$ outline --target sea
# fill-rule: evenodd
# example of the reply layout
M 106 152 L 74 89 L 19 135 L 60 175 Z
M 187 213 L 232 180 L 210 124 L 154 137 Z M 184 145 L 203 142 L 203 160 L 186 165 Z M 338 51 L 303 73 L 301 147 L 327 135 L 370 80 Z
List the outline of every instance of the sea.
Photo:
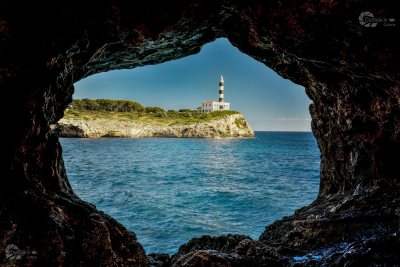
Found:
M 173 254 L 177 252 L 180 246 L 192 238 L 204 235 L 218 236 L 228 234 L 244 234 L 256 240 L 269 224 L 285 216 L 293 214 L 295 210 L 311 203 L 317 196 L 319 188 L 319 173 L 320 155 L 314 135 L 307 132 L 256 132 L 256 137 L 245 139 L 147 138 L 130 139 L 126 138 L 102 138 L 98 139 L 60 138 L 67 174 L 73 190 L 80 198 L 93 204 L 99 209 L 115 218 L 129 230 L 134 232 L 148 254 L 153 252 Z

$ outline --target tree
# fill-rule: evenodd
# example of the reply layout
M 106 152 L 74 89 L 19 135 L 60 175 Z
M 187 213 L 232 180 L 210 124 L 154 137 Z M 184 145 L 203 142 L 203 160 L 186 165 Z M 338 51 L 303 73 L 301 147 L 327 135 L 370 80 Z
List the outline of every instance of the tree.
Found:
M 145 107 L 145 112 L 148 113 L 165 113 L 165 110 L 159 107 Z
M 139 103 L 132 101 L 124 100 L 120 100 L 98 99 L 94 100 L 85 98 L 80 100 L 79 99 L 73 100 L 72 105 L 71 103 L 71 108 L 77 110 L 87 110 L 100 111 L 121 112 L 142 112 L 146 109 Z

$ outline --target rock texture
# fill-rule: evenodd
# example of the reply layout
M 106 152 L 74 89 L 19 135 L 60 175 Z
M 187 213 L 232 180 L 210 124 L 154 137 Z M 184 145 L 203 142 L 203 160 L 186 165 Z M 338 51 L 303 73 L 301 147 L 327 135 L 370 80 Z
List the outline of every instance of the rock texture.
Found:
M 172 257 L 171 262 L 173 266 L 238 266 L 282 266 L 288 263 L 288 261 L 280 256 L 274 249 L 267 246 L 260 242 L 251 239 L 250 237 L 241 235 L 229 235 L 225 236 L 215 237 L 205 236 L 198 238 L 194 238 L 186 244 L 181 246 L 178 252 Z
M 94 119 L 90 120 L 78 119 L 62 119 L 56 124 L 51 126 L 52 130 L 60 137 L 76 137 L 87 138 L 110 137 L 126 137 L 130 138 L 149 137 L 166 137 L 189 138 L 218 138 L 241 137 L 253 137 L 254 133 L 248 124 L 243 115 L 239 114 L 234 114 L 210 121 L 188 125 L 182 125 L 160 126 L 151 124 L 132 121 L 124 121 L 108 119 Z
M 193 0 L 183 1 L 175 0 L 162 2 L 113 0 L 101 1 L 20 1 L 4 0 L 0 2 L 0 83 L 2 124 L 8 126 L 3 138 L 0 186 L 0 265 L 43 266 L 146 266 L 151 258 L 163 263 L 162 257 L 147 257 L 133 234 L 91 205 L 83 202 L 74 194 L 68 182 L 58 139 L 49 133 L 49 126 L 57 122 L 70 102 L 74 90 L 73 83 L 97 72 L 154 64 L 194 54 L 205 44 L 219 37 L 226 37 L 242 51 L 270 67 L 282 76 L 304 86 L 313 103 L 310 107 L 312 129 L 321 152 L 321 180 L 319 196 L 311 205 L 267 227 L 260 240 L 251 242 L 239 253 L 234 249 L 222 250 L 220 245 L 212 248 L 212 253 L 204 246 L 192 246 L 176 262 L 182 265 L 208 265 L 231 266 L 240 261 L 243 254 L 253 253 L 249 265 L 258 266 L 265 254 L 272 250 L 281 264 L 319 265 L 399 265 L 400 179 L 398 169 L 400 158 L 400 76 L 399 35 L 399 19 L 395 2 L 360 0 L 339 1 L 335 0 L 313 1 Z M 380 21 L 376 27 L 367 27 L 359 22 L 360 13 L 370 11 L 378 18 L 394 18 L 396 26 L 386 26 Z M 18 257 L 9 256 L 16 246 L 21 253 Z

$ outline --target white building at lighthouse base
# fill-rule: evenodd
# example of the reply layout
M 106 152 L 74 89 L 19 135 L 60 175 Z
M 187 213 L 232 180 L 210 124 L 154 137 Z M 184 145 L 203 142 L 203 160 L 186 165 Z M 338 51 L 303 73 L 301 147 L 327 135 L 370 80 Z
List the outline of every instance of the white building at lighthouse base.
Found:
M 203 101 L 200 109 L 202 113 L 206 113 L 215 111 L 230 110 L 230 104 L 229 102 L 221 101 L 221 102 L 213 100 L 206 100 L 208 101 Z

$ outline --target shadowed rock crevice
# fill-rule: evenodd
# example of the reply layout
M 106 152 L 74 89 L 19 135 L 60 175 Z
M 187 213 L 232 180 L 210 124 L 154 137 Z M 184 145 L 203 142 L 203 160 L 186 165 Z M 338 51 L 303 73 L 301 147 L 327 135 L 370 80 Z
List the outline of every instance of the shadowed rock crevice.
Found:
M 237 238 L 242 244 L 225 250 L 223 245 L 208 246 L 201 240 L 193 240 L 171 259 L 173 263 L 190 266 L 204 262 L 227 266 L 244 263 L 251 265 L 273 264 L 269 259 L 277 260 L 276 264 L 367 264 L 399 263 L 398 249 L 399 187 L 400 138 L 399 41 L 393 37 L 399 34 L 399 26 L 385 26 L 381 24 L 374 28 L 362 26 L 358 19 L 361 12 L 370 11 L 378 17 L 393 18 L 399 23 L 394 6 L 370 1 L 290 1 L 283 3 L 279 1 L 170 1 L 156 4 L 150 1 L 138 2 L 116 0 L 100 2 L 96 1 L 18 2 L 6 0 L 0 3 L 0 87 L 4 100 L 1 106 L 4 125 L 8 125 L 2 148 L 2 168 L 0 182 L 0 264 L 5 265 L 51 265 L 144 266 L 156 262 L 167 262 L 166 257 L 154 255 L 148 258 L 135 236 L 114 220 L 78 198 L 69 186 L 62 158 L 61 147 L 56 137 L 49 135 L 49 126 L 63 117 L 63 112 L 71 101 L 74 83 L 94 73 L 159 63 L 197 53 L 203 45 L 220 37 L 227 37 L 236 47 L 274 70 L 280 75 L 304 86 L 313 103 L 310 107 L 312 129 L 321 152 L 321 179 L 319 196 L 314 203 L 267 227 L 259 241 Z M 8 257 L 11 244 L 26 252 L 19 260 Z M 221 237 L 220 243 L 231 242 Z

